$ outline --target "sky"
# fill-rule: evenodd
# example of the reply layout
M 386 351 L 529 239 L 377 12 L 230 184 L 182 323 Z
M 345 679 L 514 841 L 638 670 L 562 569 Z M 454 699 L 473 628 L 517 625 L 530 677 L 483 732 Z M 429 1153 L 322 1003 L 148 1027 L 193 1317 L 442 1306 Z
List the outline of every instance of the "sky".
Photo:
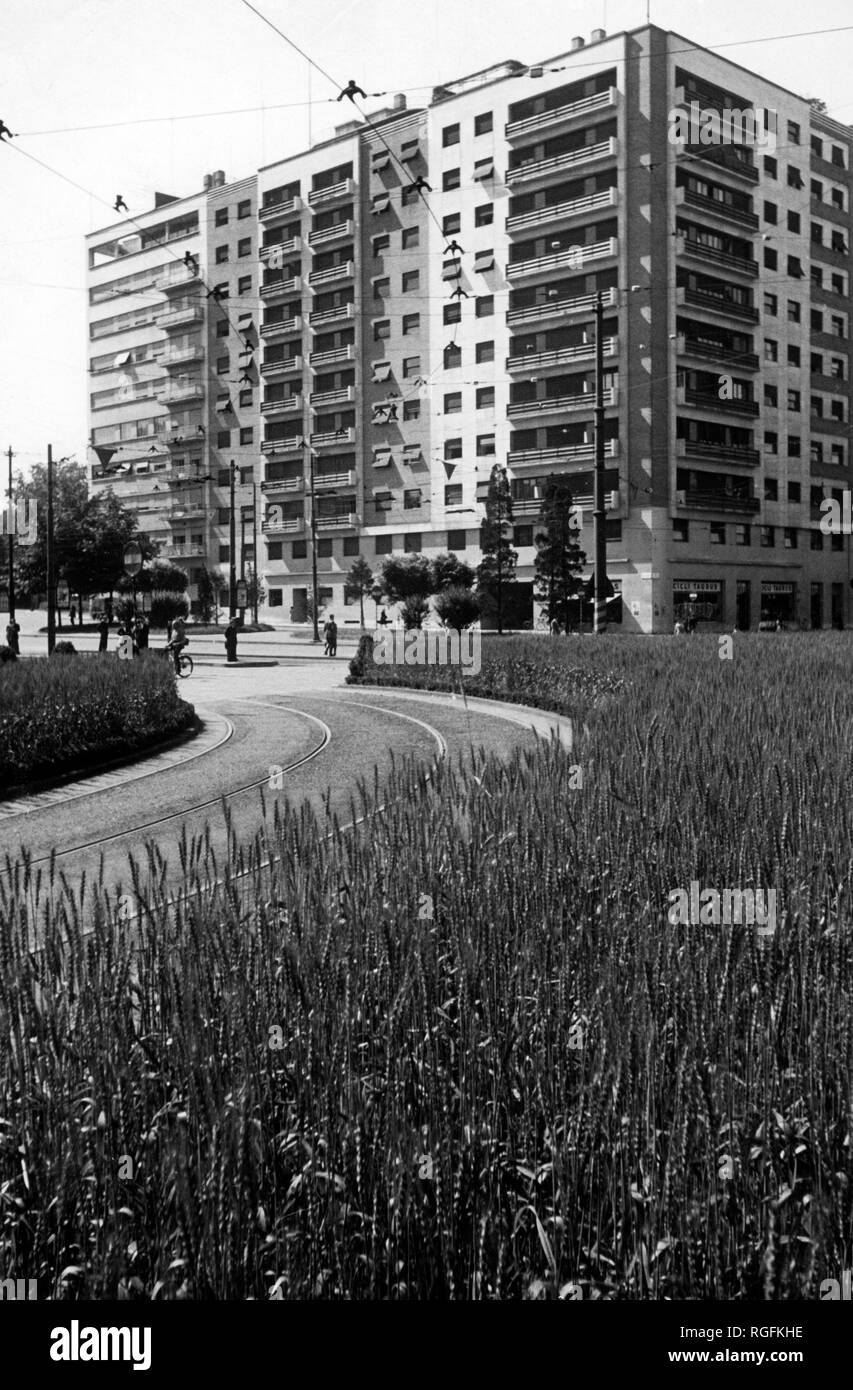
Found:
M 251 2 L 330 76 L 312 68 L 240 0 L 5 0 L 0 116 L 18 138 L 0 147 L 0 449 L 14 448 L 16 467 L 28 471 L 52 443 L 55 457 L 86 459 L 87 341 L 84 236 L 114 221 L 113 200 L 121 192 L 132 214 L 151 208 L 155 190 L 179 196 L 199 191 L 205 173 L 223 169 L 229 182 L 301 149 L 346 118 L 334 97 L 351 76 L 369 93 L 406 93 L 410 107 L 428 102 L 432 86 L 511 57 L 530 64 L 568 50 L 572 37 L 600 27 L 612 34 L 644 24 L 648 5 L 652 22 L 696 41 L 806 97 L 820 96 L 838 121 L 853 124 L 853 15 L 848 0 L 819 0 L 807 7 L 785 0 L 593 0 L 581 5 L 559 0 L 268 0 Z M 362 104 L 368 114 L 388 104 L 382 96 Z

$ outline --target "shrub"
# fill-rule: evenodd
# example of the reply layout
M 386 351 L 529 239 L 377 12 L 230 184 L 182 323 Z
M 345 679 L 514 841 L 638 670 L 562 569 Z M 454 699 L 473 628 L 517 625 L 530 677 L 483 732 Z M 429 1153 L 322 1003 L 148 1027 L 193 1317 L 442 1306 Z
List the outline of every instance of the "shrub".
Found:
M 479 600 L 469 587 L 458 585 L 452 585 L 437 595 L 434 602 L 435 609 L 439 618 L 446 627 L 459 631 L 472 625 L 480 616 L 481 606 Z
M 420 629 L 426 616 L 429 612 L 429 599 L 413 593 L 403 603 L 400 611 L 404 627 L 408 630 Z
M 7 645 L 2 645 L 0 648 L 0 664 L 17 661 L 18 657 L 14 650 Z
M 77 650 L 73 643 L 69 641 L 60 641 L 55 644 L 53 654 L 55 656 L 77 655 Z
M 349 673 L 346 679 L 347 684 L 358 683 L 364 679 L 367 671 L 373 667 L 373 651 L 374 639 L 371 634 L 361 634 L 356 652 L 349 662 Z

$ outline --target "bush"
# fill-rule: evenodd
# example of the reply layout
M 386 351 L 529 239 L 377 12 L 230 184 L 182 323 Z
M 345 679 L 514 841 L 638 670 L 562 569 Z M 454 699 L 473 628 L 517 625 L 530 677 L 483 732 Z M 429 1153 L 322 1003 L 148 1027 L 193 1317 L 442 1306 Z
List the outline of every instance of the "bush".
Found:
M 481 606 L 479 600 L 469 587 L 460 585 L 452 585 L 437 595 L 434 602 L 435 609 L 439 618 L 446 627 L 459 631 L 472 625 L 480 616 Z
M 403 603 L 400 611 L 405 630 L 420 629 L 426 616 L 429 612 L 429 600 L 419 595 L 412 594 Z
M 73 643 L 69 641 L 60 641 L 55 644 L 53 654 L 55 656 L 77 655 L 77 650 Z
M 3 674 L 0 716 L 0 789 L 133 751 L 189 727 L 195 715 L 192 707 L 178 697 L 173 669 L 154 652 L 129 663 L 105 654 L 77 661 L 38 659 L 21 662 Z
M 359 683 L 364 680 L 369 670 L 375 669 L 373 661 L 373 651 L 374 639 L 371 634 L 363 634 L 359 639 L 357 650 L 349 663 L 349 673 L 345 680 L 347 684 Z
M 2 645 L 0 648 L 0 664 L 17 661 L 18 657 L 13 649 L 6 645 Z

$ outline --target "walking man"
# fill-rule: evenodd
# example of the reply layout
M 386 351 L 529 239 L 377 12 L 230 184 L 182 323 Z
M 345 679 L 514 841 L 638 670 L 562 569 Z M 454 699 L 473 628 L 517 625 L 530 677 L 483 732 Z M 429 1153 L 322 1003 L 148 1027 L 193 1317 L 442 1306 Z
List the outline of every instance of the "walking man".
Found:
M 76 616 L 76 606 L 72 604 L 69 611 L 70 624 L 72 628 L 75 626 Z M 82 619 L 81 621 L 81 627 L 82 625 Z
M 226 649 L 226 658 L 227 664 L 232 664 L 238 662 L 237 653 L 238 625 L 236 616 L 230 619 L 224 630 L 224 637 Z
M 324 628 L 324 635 L 326 639 L 325 651 L 328 656 L 336 657 L 337 637 L 337 625 L 332 614 L 330 616 Z
M 108 650 L 109 622 L 106 613 L 102 613 L 98 626 L 99 636 L 99 645 L 98 649 L 99 653 L 103 653 Z
M 6 628 L 6 634 L 7 644 L 10 650 L 14 652 L 16 656 L 20 656 L 19 645 L 19 639 L 20 625 L 15 619 L 11 618 Z

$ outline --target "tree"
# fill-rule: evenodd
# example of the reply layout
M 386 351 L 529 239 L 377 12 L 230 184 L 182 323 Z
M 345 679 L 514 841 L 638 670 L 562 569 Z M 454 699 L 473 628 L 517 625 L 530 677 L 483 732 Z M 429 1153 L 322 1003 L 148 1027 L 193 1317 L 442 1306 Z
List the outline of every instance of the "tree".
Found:
M 154 590 L 152 594 L 152 602 L 150 614 L 150 625 L 155 628 L 166 628 L 169 621 L 173 621 L 177 616 L 188 617 L 190 606 L 186 595 L 171 591 Z
M 401 613 L 404 626 L 407 630 L 420 629 L 429 611 L 429 602 L 427 597 L 413 592 L 402 602 Z
M 435 608 L 438 616 L 444 626 L 459 631 L 472 625 L 480 616 L 481 606 L 477 596 L 471 592 L 470 586 L 460 585 L 451 585 L 438 594 L 435 600 Z
M 549 623 L 556 619 L 564 629 L 568 629 L 572 604 L 577 597 L 580 587 L 579 573 L 587 559 L 579 546 L 579 513 L 572 503 L 569 477 L 551 474 L 546 483 L 542 501 L 541 520 L 544 529 L 534 537 L 538 548 L 535 563 L 535 596 L 543 605 Z
M 824 114 L 827 112 L 827 106 L 825 100 L 818 98 L 809 98 L 809 104 L 811 109 L 817 113 Z
M 443 553 L 435 557 L 432 562 L 432 592 L 438 594 L 452 586 L 467 589 L 472 588 L 475 580 L 475 572 L 473 568 L 453 554 Z
M 477 568 L 477 583 L 479 596 L 487 598 L 496 607 L 498 632 L 502 632 L 504 601 L 507 586 L 515 581 L 517 554 L 506 534 L 506 527 L 513 521 L 511 488 L 505 468 L 496 462 L 491 471 L 485 507 L 487 512 L 481 524 L 480 539 L 482 558 Z
M 402 557 L 390 556 L 383 563 L 380 574 L 380 582 L 384 593 L 390 602 L 404 604 L 411 598 L 428 599 L 433 591 L 432 567 L 426 557 L 419 554 L 412 554 Z
M 221 577 L 204 565 L 201 570 L 197 587 L 199 611 L 199 616 L 204 624 L 218 621 L 219 593 L 221 582 Z
M 345 596 L 349 599 L 358 599 L 359 603 L 361 628 L 364 629 L 364 598 L 366 594 L 372 594 L 375 582 L 371 568 L 363 556 L 359 555 L 351 567 L 345 583 Z
M 253 565 L 247 565 L 246 576 L 246 586 L 248 606 L 254 614 L 255 608 L 264 602 L 266 595 L 265 587 L 255 571 Z
M 134 590 L 138 593 L 153 592 L 166 592 L 178 594 L 185 593 L 189 583 L 187 571 L 165 559 L 154 558 L 146 562 L 135 578 L 123 574 L 116 585 L 120 593 L 127 593 Z

